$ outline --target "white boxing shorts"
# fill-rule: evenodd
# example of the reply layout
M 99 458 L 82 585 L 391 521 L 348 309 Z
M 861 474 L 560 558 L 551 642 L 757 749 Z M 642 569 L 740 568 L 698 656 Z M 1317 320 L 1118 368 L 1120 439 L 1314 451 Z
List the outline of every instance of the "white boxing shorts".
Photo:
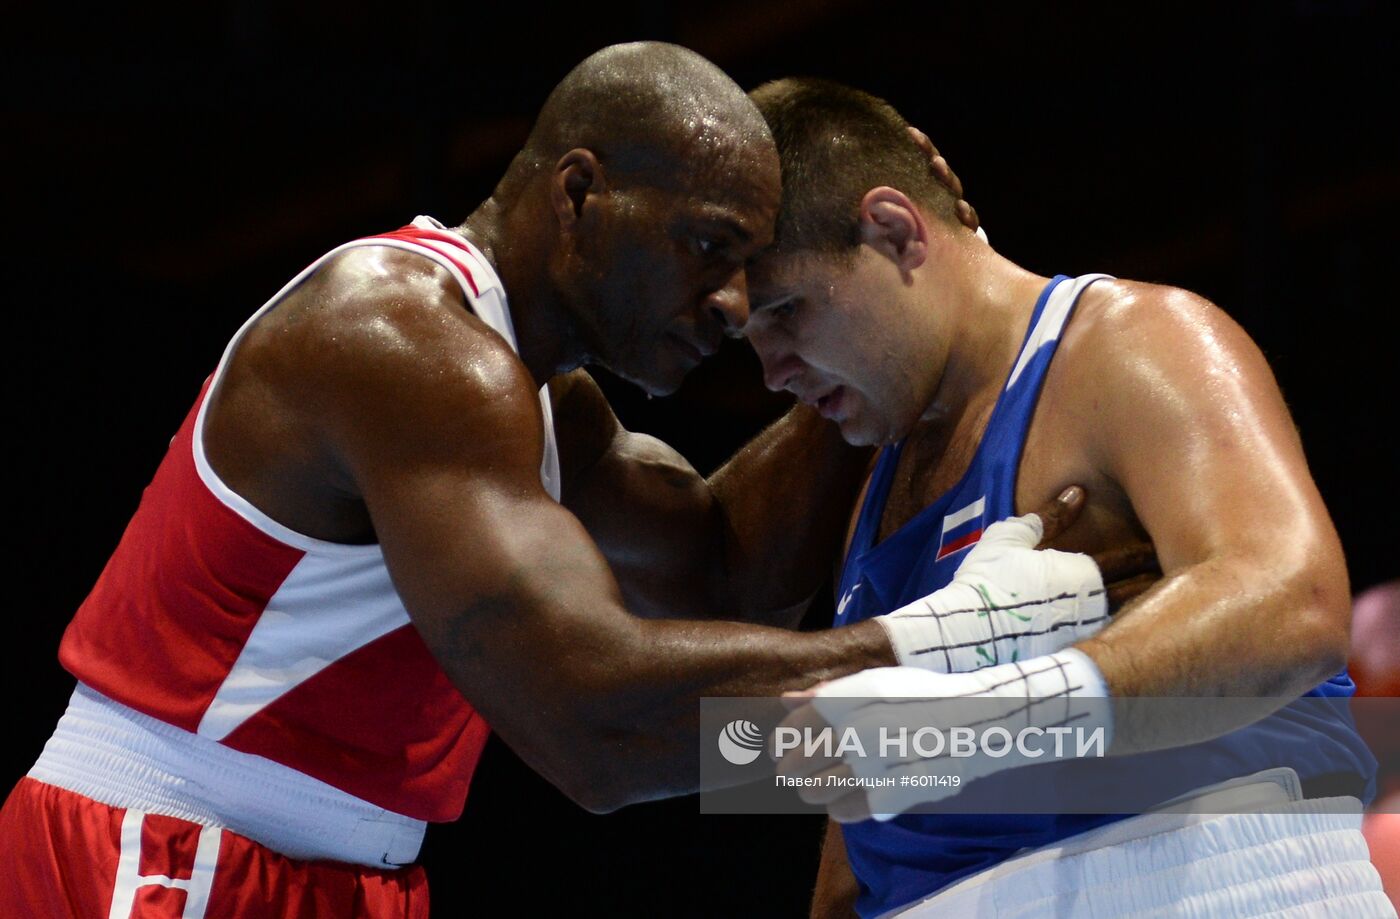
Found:
M 1273 770 L 1196 793 L 1180 804 L 1119 822 L 1016 857 L 890 915 L 905 919 L 1029 919 L 1033 917 L 1139 919 L 1242 919 L 1259 916 L 1396 919 L 1397 913 L 1384 892 L 1361 832 L 1362 807 L 1356 798 L 1303 799 L 1292 770 Z M 1230 809 L 1257 808 L 1241 813 L 1215 814 L 1222 794 L 1230 794 Z

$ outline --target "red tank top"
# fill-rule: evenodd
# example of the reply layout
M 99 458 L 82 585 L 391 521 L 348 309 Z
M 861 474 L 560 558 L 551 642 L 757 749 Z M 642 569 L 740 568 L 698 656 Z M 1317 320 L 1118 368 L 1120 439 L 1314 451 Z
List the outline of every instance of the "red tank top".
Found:
M 418 252 L 452 272 L 473 311 L 516 348 L 503 288 L 487 260 L 459 235 L 426 217 L 398 231 L 345 244 L 313 263 L 243 325 L 180 428 L 115 552 L 63 636 L 59 661 L 79 680 L 118 702 L 176 727 L 283 764 L 385 809 L 421 820 L 448 821 L 460 815 L 489 727 L 446 677 L 414 629 L 390 580 L 380 546 L 335 544 L 307 537 L 273 521 L 222 483 L 205 458 L 201 434 L 208 397 L 242 336 L 252 324 L 331 257 L 352 246 L 386 245 Z M 546 446 L 542 477 L 557 500 L 558 464 L 547 393 L 542 389 Z

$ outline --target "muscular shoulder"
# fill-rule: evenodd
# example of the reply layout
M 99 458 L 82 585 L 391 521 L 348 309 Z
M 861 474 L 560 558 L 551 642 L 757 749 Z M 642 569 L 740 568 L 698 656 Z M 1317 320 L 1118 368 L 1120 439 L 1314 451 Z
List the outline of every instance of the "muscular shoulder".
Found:
M 1063 346 L 1068 349 L 1091 348 L 1103 357 L 1160 355 L 1170 357 L 1175 349 L 1188 344 L 1202 344 L 1215 341 L 1226 347 L 1248 342 L 1247 337 L 1223 311 L 1205 298 L 1180 288 L 1135 281 L 1104 279 L 1089 286 L 1082 295 L 1073 319 L 1067 328 Z
M 465 298 L 449 272 L 427 258 L 386 247 L 355 248 L 335 258 L 277 307 L 248 337 L 249 361 L 260 364 L 261 376 L 300 405 L 312 424 L 333 440 L 385 440 L 436 431 L 441 437 L 480 435 L 497 427 L 538 430 L 538 404 L 531 376 L 507 342 L 468 309 Z
M 289 323 L 304 325 L 308 343 L 325 349 L 318 363 L 353 377 L 363 375 L 378 385 L 396 388 L 418 384 L 451 392 L 454 384 L 484 390 L 493 395 L 506 395 L 522 387 L 529 394 L 536 388 L 520 360 L 503 338 L 469 310 L 465 296 L 449 273 L 438 264 L 418 255 L 386 247 L 363 247 L 342 254 L 318 274 L 302 315 L 288 314 Z
M 1114 280 L 1095 283 L 1086 290 L 1062 341 L 1057 396 L 1075 409 L 1072 415 L 1086 441 L 1114 453 L 1130 438 L 1137 443 L 1155 443 L 1169 430 L 1212 431 L 1211 418 L 1225 422 L 1259 400 L 1280 401 L 1273 375 L 1259 350 L 1246 333 L 1225 312 L 1201 296 L 1182 289 L 1140 282 Z
M 1069 381 L 1101 404 L 1120 403 L 1127 408 L 1145 396 L 1155 400 L 1168 399 L 1183 385 L 1204 386 L 1213 380 L 1226 381 L 1268 372 L 1259 351 L 1245 332 L 1221 309 L 1199 295 L 1177 288 L 1135 281 L 1107 280 L 1092 284 L 1083 295 L 1061 345 L 1064 368 Z

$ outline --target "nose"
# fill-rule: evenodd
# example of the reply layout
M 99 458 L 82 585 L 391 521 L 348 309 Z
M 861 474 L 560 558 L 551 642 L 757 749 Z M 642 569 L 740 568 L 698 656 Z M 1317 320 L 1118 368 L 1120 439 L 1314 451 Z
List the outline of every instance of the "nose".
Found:
M 802 369 L 802 362 L 798 356 L 789 349 L 780 344 L 777 336 L 765 330 L 751 327 L 747 332 L 747 337 L 759 358 L 762 368 L 765 387 L 773 391 L 782 391 L 795 378 Z
M 709 294 L 706 298 L 705 306 L 710 315 L 718 324 L 727 337 L 738 337 L 741 330 L 748 321 L 750 311 L 745 270 L 741 265 L 726 281 L 724 285 Z

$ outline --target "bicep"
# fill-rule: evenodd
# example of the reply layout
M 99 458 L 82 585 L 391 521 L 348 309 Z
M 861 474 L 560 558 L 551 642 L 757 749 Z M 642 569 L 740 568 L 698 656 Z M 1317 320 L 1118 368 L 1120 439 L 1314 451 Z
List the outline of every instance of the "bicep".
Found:
M 546 494 L 539 477 L 543 440 L 539 403 L 528 373 L 497 339 L 470 335 L 465 343 L 432 335 L 424 347 L 400 349 L 345 389 L 350 397 L 331 401 L 323 414 L 325 431 L 368 513 L 396 589 L 413 623 L 453 684 L 528 758 L 538 746 L 570 737 L 563 729 L 544 735 L 532 728 L 542 707 L 558 707 L 583 715 L 616 658 L 631 645 L 635 622 L 621 607 L 615 581 L 578 521 Z
M 539 483 L 480 470 L 436 470 L 420 468 L 371 481 L 364 494 L 394 583 L 416 628 L 456 686 L 494 722 L 508 718 L 507 700 L 524 696 L 548 699 L 576 695 L 594 664 L 609 660 L 630 628 L 612 574 L 575 517 L 548 497 Z
M 681 454 L 657 438 L 623 430 L 593 379 L 578 371 L 562 386 L 551 388 L 556 399 L 561 458 L 564 469 L 564 503 L 583 523 L 617 578 L 628 608 L 641 615 L 674 618 L 705 618 L 715 614 L 723 573 L 720 553 L 723 513 L 708 483 Z
M 575 797 L 581 758 L 596 745 L 598 726 L 610 723 L 607 701 L 626 672 L 625 660 L 637 643 L 636 621 L 625 612 L 608 568 L 577 520 L 545 493 L 538 482 L 471 472 L 420 469 L 371 484 L 365 493 L 391 576 L 415 627 L 451 682 L 519 756 L 558 787 Z
M 679 453 L 653 437 L 621 431 L 606 454 L 576 488 L 569 502 L 598 544 L 620 582 L 629 607 L 640 614 L 670 618 L 704 618 L 714 615 L 723 572 L 718 545 L 723 515 L 708 485 Z

